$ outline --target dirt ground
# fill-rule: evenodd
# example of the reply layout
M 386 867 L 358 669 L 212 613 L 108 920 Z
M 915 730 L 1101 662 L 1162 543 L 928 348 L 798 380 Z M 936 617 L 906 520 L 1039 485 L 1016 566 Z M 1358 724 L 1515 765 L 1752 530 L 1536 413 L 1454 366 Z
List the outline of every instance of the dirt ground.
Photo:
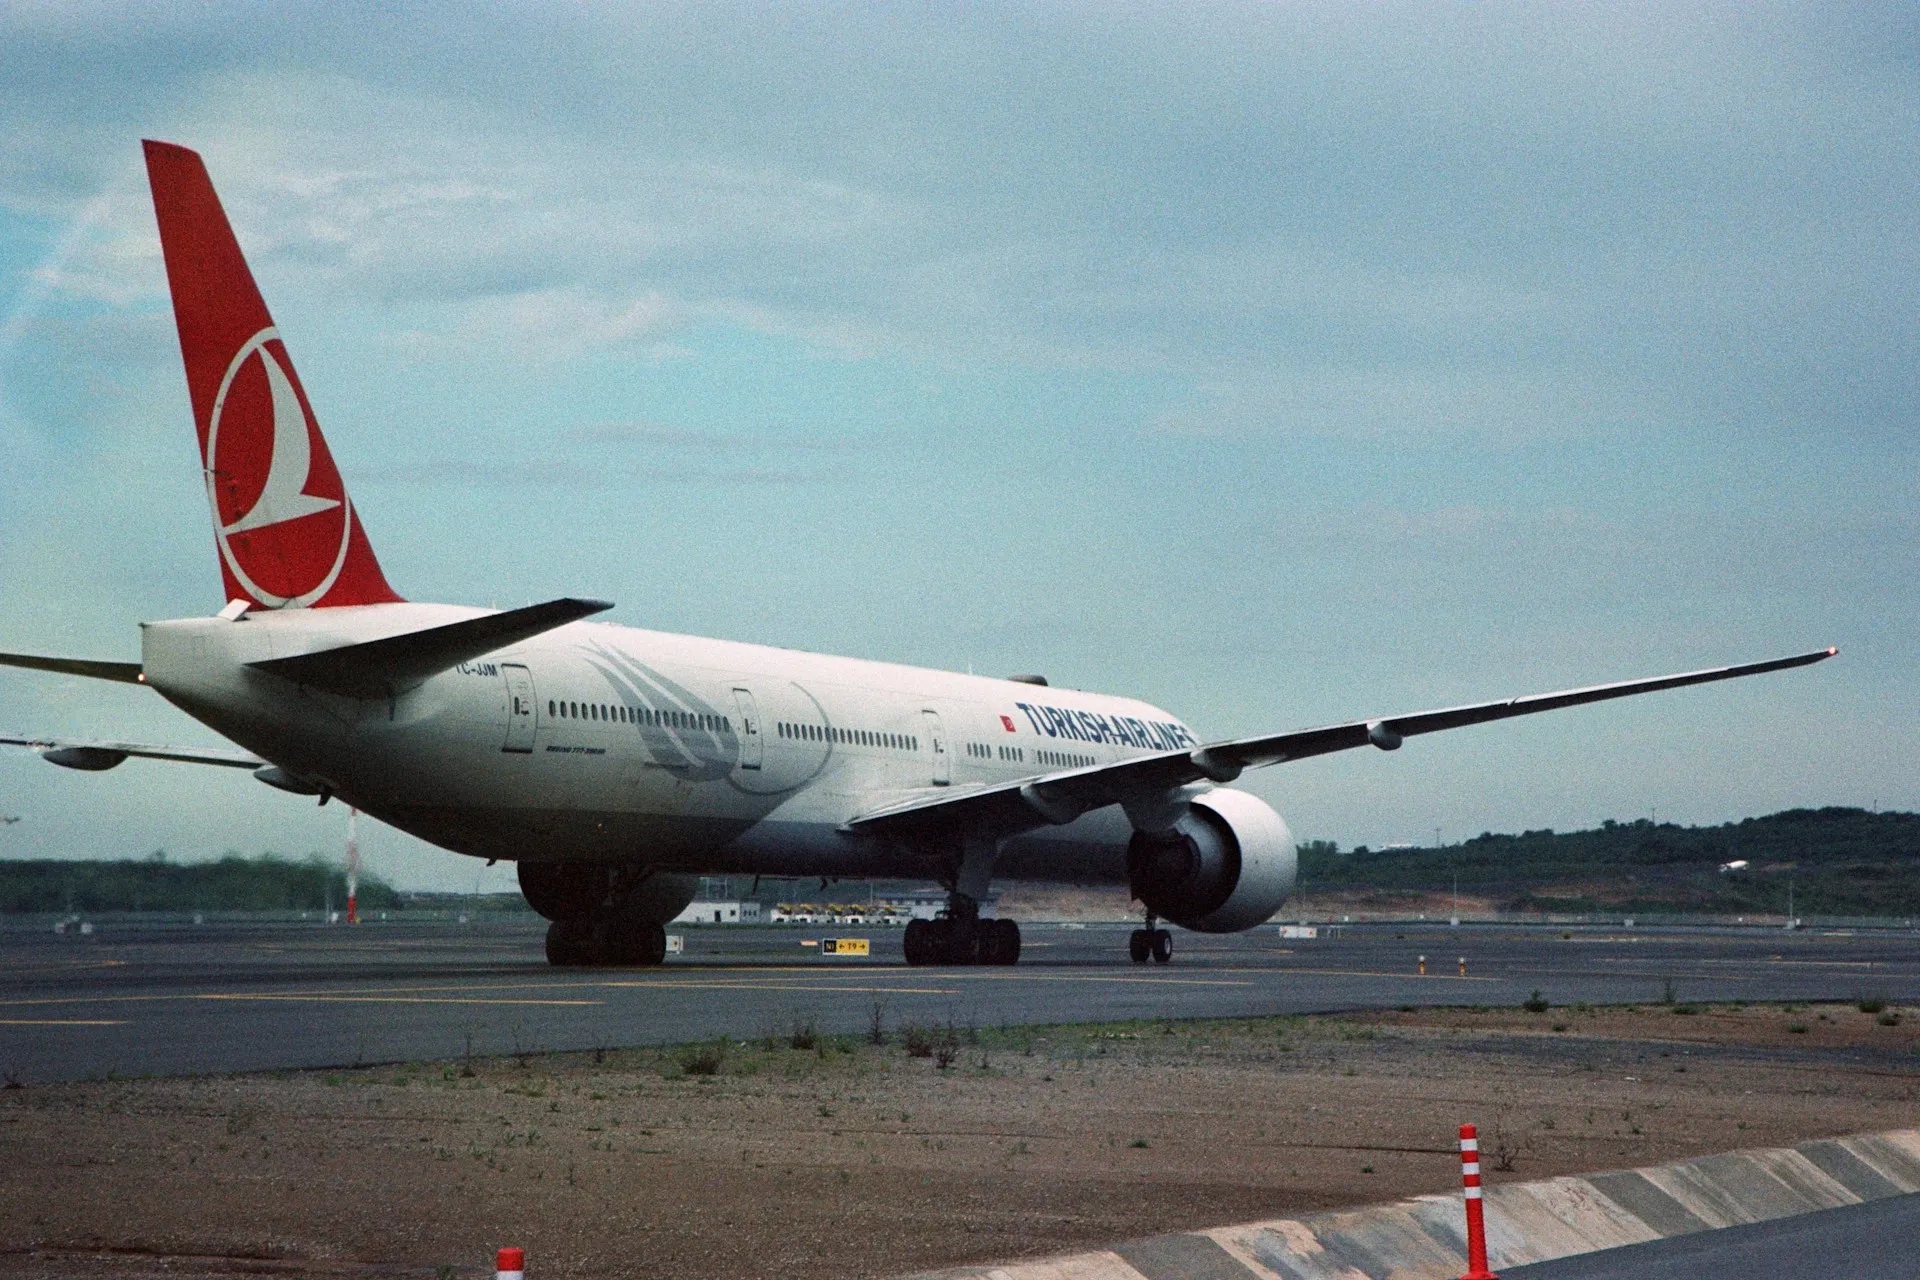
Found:
M 1039 1255 L 1151 1234 L 1451 1189 L 1457 1180 L 1456 1125 L 1479 1123 L 1491 1181 L 1625 1167 L 1734 1148 L 1914 1125 L 1920 1118 L 1920 1016 L 1833 1006 L 1675 1007 L 1388 1011 L 1370 1015 L 993 1030 L 884 1028 L 881 1043 L 789 1033 L 725 1045 L 420 1064 L 353 1071 L 37 1086 L 0 1092 L 0 1275 L 101 1277 L 367 1274 L 488 1275 L 496 1245 L 524 1245 L 533 1276 L 849 1277 Z

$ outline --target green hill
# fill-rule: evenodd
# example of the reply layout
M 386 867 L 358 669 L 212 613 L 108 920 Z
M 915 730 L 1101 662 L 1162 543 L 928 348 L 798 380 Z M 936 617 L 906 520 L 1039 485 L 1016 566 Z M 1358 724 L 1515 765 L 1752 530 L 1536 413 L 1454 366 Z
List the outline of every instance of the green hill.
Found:
M 1792 810 L 1721 826 L 1691 827 L 1641 820 L 1577 832 L 1529 831 L 1514 835 L 1486 833 L 1454 846 L 1342 852 L 1329 841 L 1308 842 L 1301 847 L 1301 890 L 1306 893 L 1349 890 L 1429 895 L 1450 893 L 1457 873 L 1460 893 L 1494 901 L 1501 910 L 1581 912 L 1631 910 L 1733 914 L 1786 912 L 1790 886 L 1798 915 L 1920 916 L 1920 814 L 1825 808 Z M 1746 861 L 1742 870 L 1722 872 L 1725 863 Z
M 250 859 L 230 854 L 212 863 L 175 864 L 158 857 L 143 861 L 99 861 L 37 860 L 0 861 L 0 913 L 112 912 L 127 911 L 166 912 L 306 911 L 323 909 L 329 903 L 344 910 L 346 894 L 344 869 L 316 855 L 300 862 L 271 855 Z M 385 882 L 362 873 L 357 889 L 361 911 L 400 908 L 400 896 Z

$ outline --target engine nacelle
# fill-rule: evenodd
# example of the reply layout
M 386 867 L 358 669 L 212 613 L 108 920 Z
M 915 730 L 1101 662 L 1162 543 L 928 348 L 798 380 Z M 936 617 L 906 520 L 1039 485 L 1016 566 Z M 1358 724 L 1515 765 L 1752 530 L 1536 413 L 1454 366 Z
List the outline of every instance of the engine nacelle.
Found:
M 1297 856 L 1293 837 L 1279 814 L 1261 799 L 1239 790 L 1218 788 L 1193 797 L 1188 812 L 1167 832 L 1136 831 L 1128 847 L 1128 865 L 1133 894 L 1158 916 L 1190 930 L 1211 933 L 1237 932 L 1257 926 L 1275 914 L 1296 886 Z

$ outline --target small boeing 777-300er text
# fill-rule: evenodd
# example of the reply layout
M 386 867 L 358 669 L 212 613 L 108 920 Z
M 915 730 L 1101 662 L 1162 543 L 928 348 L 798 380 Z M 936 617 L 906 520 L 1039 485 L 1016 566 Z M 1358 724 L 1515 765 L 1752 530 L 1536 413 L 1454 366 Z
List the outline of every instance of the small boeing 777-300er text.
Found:
M 1056 688 L 1037 675 L 995 679 L 586 622 L 610 604 L 572 597 L 505 611 L 404 601 L 389 585 L 198 153 L 150 140 L 144 147 L 228 603 L 216 615 L 144 624 L 140 663 L 0 654 L 0 663 L 145 685 L 241 748 L 224 750 L 18 736 L 0 737 L 70 769 L 107 770 L 134 756 L 240 768 L 286 792 L 341 800 L 460 855 L 515 861 L 526 900 L 549 921 L 545 952 L 554 965 L 657 965 L 666 953 L 664 925 L 690 902 L 701 874 L 926 878 L 949 891 L 943 914 L 909 924 L 903 943 L 908 964 L 1013 964 L 1021 949 L 1015 922 L 981 917 L 992 877 L 1127 885 L 1146 917 L 1129 941 L 1134 962 L 1169 960 L 1173 941 L 1163 922 L 1202 932 L 1244 931 L 1272 918 L 1296 883 L 1295 841 L 1272 806 L 1230 785 L 1247 769 L 1368 745 L 1390 752 L 1412 735 L 1820 662 L 1832 649 L 1750 664 L 1231 740 L 1205 740 L 1174 714 L 1134 699 Z

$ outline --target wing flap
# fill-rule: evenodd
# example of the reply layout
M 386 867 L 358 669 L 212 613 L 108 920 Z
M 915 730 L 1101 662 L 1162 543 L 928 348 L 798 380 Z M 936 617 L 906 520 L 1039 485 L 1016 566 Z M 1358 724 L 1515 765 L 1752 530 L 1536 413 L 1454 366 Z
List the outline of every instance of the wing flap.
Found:
M 250 663 L 249 668 L 277 675 L 312 688 L 356 698 L 383 698 L 395 695 L 453 666 L 613 607 L 608 601 L 564 598 L 544 603 L 362 643 L 352 644 L 307 654 Z

